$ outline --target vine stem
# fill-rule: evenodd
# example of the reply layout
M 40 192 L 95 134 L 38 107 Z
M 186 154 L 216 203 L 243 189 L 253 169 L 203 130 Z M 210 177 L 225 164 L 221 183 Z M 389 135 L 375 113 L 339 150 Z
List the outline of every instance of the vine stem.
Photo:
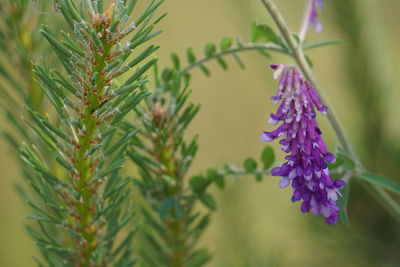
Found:
M 313 1 L 314 0 L 307 0 L 307 2 L 304 13 L 303 18 L 303 19 L 299 33 L 300 44 L 302 44 L 304 42 L 306 35 L 307 32 L 309 28 L 310 22 L 310 14 L 312 9 Z
M 272 0 L 261 0 L 261 1 L 269 13 L 282 34 L 283 37 L 288 44 L 292 52 L 291 55 L 295 60 L 307 79 L 313 86 L 319 95 L 323 105 L 330 106 L 327 99 L 318 85 L 315 77 L 306 59 L 304 52 L 303 52 L 301 43 L 297 44 L 290 29 L 282 15 L 274 4 Z M 346 153 L 348 153 L 356 163 L 358 171 L 364 172 L 365 170 L 357 155 L 354 151 L 340 123 L 336 114 L 331 107 L 327 117 L 327 118 L 332 127 L 337 138 Z M 389 194 L 380 187 L 369 183 L 369 186 L 375 194 L 372 194 L 375 196 L 382 202 L 389 212 L 395 215 L 400 219 L 400 206 L 395 202 Z
M 268 50 L 277 52 L 282 53 L 288 55 L 286 51 L 279 46 L 275 44 L 271 43 L 258 43 L 260 44 L 253 43 L 249 43 L 247 44 L 243 44 L 238 47 L 219 52 L 209 57 L 206 57 L 192 63 L 192 64 L 188 65 L 181 70 L 182 73 L 186 73 L 196 67 L 214 59 L 217 58 L 230 54 L 233 54 L 238 53 L 243 51 L 260 50 Z

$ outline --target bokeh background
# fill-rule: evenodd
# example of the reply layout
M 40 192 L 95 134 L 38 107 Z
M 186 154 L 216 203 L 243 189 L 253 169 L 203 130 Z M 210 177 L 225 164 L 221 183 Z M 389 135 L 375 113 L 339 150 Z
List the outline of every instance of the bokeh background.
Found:
M 260 184 L 251 177 L 231 178 L 223 192 L 215 190 L 219 208 L 213 217 L 211 225 L 200 242 L 214 254 L 210 267 L 314 266 L 400 266 L 400 226 L 375 200 L 361 184 L 352 181 L 349 210 L 350 225 L 326 226 L 319 217 L 300 214 L 298 205 L 290 202 L 290 189 L 279 189 L 277 177 L 266 177 Z M 400 0 L 335 0 L 327 1 L 321 17 L 325 30 L 318 35 L 311 31 L 307 40 L 340 39 L 345 41 L 342 45 L 320 48 L 309 52 L 318 79 L 330 100 L 331 107 L 335 109 L 360 156 L 369 169 L 399 180 L 400 162 L 400 89 L 400 54 L 398 48 L 400 41 L 399 22 Z M 194 92 L 192 101 L 202 104 L 202 109 L 189 131 L 189 135 L 200 134 L 200 148 L 197 160 L 192 171 L 199 172 L 211 166 L 220 166 L 227 162 L 239 164 L 248 156 L 257 157 L 264 146 L 257 137 L 263 130 L 270 129 L 266 122 L 267 116 L 274 108 L 269 98 L 274 92 L 276 85 L 267 66 L 272 63 L 292 63 L 289 58 L 274 54 L 269 60 L 254 51 L 241 54 L 247 66 L 243 71 L 230 59 L 230 71 L 224 71 L 215 63 L 208 64 L 213 75 L 207 79 L 198 69 L 194 72 L 191 86 Z M 202 54 L 204 45 L 209 41 L 217 42 L 224 36 L 240 37 L 244 42 L 250 40 L 250 26 L 253 20 L 273 25 L 259 0 L 174 0 L 165 2 L 163 9 L 169 11 L 169 15 L 160 25 L 165 31 L 157 40 L 162 46 L 158 54 L 161 59 L 161 65 L 169 65 L 169 54 L 174 51 L 183 56 L 186 48 L 191 45 L 198 54 Z M 25 267 L 35 266 L 31 257 L 36 253 L 33 243 L 27 236 L 23 227 L 27 211 L 15 192 L 14 184 L 19 178 L 17 165 L 10 153 L 9 146 L 0 140 L 0 267 Z M 303 13 L 303 0 L 275 0 L 293 29 L 297 29 Z M 323 117 L 320 122 L 330 148 L 334 149 L 336 144 L 332 131 Z M 278 162 L 283 160 L 282 154 L 277 152 Z

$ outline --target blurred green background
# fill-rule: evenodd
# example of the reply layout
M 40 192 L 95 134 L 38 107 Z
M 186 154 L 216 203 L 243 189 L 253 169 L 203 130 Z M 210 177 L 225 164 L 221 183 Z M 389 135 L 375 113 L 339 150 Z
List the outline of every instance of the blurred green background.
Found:
M 300 214 L 298 205 L 290 202 L 290 189 L 279 189 L 277 178 L 267 177 L 259 184 L 252 177 L 232 178 L 224 191 L 216 192 L 219 208 L 213 217 L 211 225 L 202 240 L 202 245 L 207 247 L 215 255 L 209 266 L 235 267 L 260 266 L 400 266 L 400 229 L 395 220 L 373 199 L 362 185 L 352 181 L 349 209 L 350 225 L 326 226 L 320 217 Z M 362 159 L 370 169 L 397 179 L 400 169 L 400 125 L 399 121 L 400 81 L 400 54 L 399 14 L 400 4 L 398 0 L 336 0 L 327 2 L 321 17 L 325 30 L 318 35 L 311 31 L 307 40 L 340 39 L 345 41 L 343 45 L 316 49 L 309 53 L 319 82 L 325 91 Z M 191 87 L 194 92 L 192 101 L 201 103 L 202 109 L 189 131 L 189 135 L 200 133 L 200 151 L 192 172 L 199 172 L 211 166 L 220 166 L 227 161 L 239 164 L 248 156 L 257 156 L 264 146 L 257 138 L 262 131 L 271 128 L 267 124 L 267 115 L 275 108 L 268 98 L 274 93 L 276 85 L 267 66 L 272 63 L 292 62 L 288 58 L 274 54 L 270 60 L 254 52 L 242 54 L 247 67 L 243 71 L 231 60 L 230 71 L 223 71 L 214 63 L 209 64 L 213 76 L 206 78 L 198 69 L 194 72 Z M 175 0 L 165 2 L 163 9 L 169 11 L 168 17 L 161 23 L 164 33 L 155 41 L 162 46 L 159 53 L 161 65 L 169 65 L 169 53 L 174 51 L 183 56 L 186 47 L 192 46 L 199 55 L 208 41 L 218 42 L 224 35 L 241 36 L 243 41 L 249 40 L 250 25 L 254 20 L 272 25 L 268 15 L 258 0 Z M 18 170 L 8 146 L 1 140 L 0 145 L 0 166 L 1 170 L 0 189 L 0 267 L 35 266 L 31 258 L 35 252 L 33 243 L 24 232 L 23 226 L 27 212 L 14 190 L 14 184 L 18 179 Z M 293 29 L 297 29 L 303 13 L 303 1 L 285 0 L 275 0 Z M 320 122 L 330 148 L 335 149 L 335 140 L 326 121 L 323 117 Z M 282 154 L 278 152 L 278 162 L 283 160 Z

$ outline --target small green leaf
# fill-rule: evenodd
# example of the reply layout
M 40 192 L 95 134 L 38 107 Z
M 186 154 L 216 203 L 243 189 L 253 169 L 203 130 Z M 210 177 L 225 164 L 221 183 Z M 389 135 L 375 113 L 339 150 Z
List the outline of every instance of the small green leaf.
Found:
M 188 48 L 187 51 L 187 58 L 188 62 L 192 64 L 196 61 L 196 57 L 195 56 L 192 48 Z
M 247 173 L 251 173 L 255 171 L 257 168 L 257 162 L 252 158 L 248 158 L 244 160 L 243 166 L 244 168 Z
M 263 40 L 267 42 L 271 42 L 276 44 L 281 45 L 282 43 L 279 36 L 278 36 L 272 28 L 267 25 L 263 24 L 259 24 L 253 23 L 252 28 L 252 34 L 251 38 L 252 42 L 256 42 L 260 40 Z
M 163 219 L 167 217 L 171 212 L 175 204 L 175 202 L 174 198 L 170 198 L 172 197 L 168 198 L 167 198 L 162 201 L 159 206 L 159 214 L 161 219 Z
M 255 174 L 255 178 L 257 182 L 261 182 L 263 180 L 264 176 L 262 175 L 263 174 L 257 173 Z
M 199 65 L 199 66 L 202 71 L 206 76 L 210 76 L 210 72 L 207 67 L 206 67 L 202 64 Z
M 225 70 L 229 69 L 228 68 L 226 61 L 221 57 L 217 57 L 216 59 L 220 66 Z
M 198 175 L 197 176 L 193 176 L 190 180 L 190 182 L 189 182 L 193 192 L 198 193 L 204 192 L 204 191 L 209 184 L 209 180 L 207 180 L 204 176 Z
M 274 163 L 275 159 L 274 151 L 273 151 L 272 147 L 268 146 L 266 146 L 263 150 L 261 156 L 261 161 L 263 164 L 264 170 L 268 170 L 272 165 Z
M 175 69 L 178 70 L 180 69 L 180 60 L 177 54 L 176 53 L 172 53 L 171 56 L 171 60 L 172 58 L 173 64 Z
M 260 38 L 260 32 L 258 28 L 256 23 L 255 22 L 252 24 L 251 31 L 251 41 L 253 42 L 257 42 Z
M 220 49 L 223 51 L 227 51 L 232 45 L 232 41 L 231 37 L 226 36 L 226 37 L 223 38 L 220 43 Z
M 357 174 L 355 177 L 377 185 L 387 189 L 395 193 L 400 194 L 400 184 L 392 180 L 389 180 L 388 178 L 381 176 L 377 174 L 369 173 L 360 173 L 362 174 Z
M 348 198 L 349 198 L 350 184 L 348 184 L 339 190 L 342 195 L 343 196 L 339 198 L 338 203 L 338 204 L 340 208 L 339 215 L 340 221 L 344 224 L 349 224 L 349 220 L 347 212 Z
M 213 42 L 209 42 L 205 47 L 205 48 L 204 52 L 207 57 L 211 57 L 215 54 L 216 50 L 216 46 Z
M 173 71 L 171 69 L 165 68 L 162 73 L 162 78 L 164 81 L 168 81 L 172 79 L 173 75 Z
M 213 197 L 211 196 L 213 195 L 207 194 L 202 194 L 200 197 L 201 202 L 210 209 L 212 210 L 216 210 L 217 206 L 216 207 L 216 203 Z
M 225 181 L 223 176 L 218 173 L 218 170 L 217 170 L 213 168 L 209 168 L 207 172 L 207 177 L 208 175 L 209 179 L 213 181 L 219 188 L 223 189 L 225 185 Z
M 201 234 L 206 228 L 209 225 L 210 221 L 210 216 L 211 215 L 207 214 L 203 216 L 202 217 L 194 228 L 193 227 L 193 232 L 197 234 Z

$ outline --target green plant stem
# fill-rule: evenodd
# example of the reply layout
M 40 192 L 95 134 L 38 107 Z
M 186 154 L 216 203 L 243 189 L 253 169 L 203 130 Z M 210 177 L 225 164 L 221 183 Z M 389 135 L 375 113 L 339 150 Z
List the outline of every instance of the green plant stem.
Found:
M 287 55 L 287 52 L 279 46 L 275 44 L 271 43 L 247 43 L 249 44 L 244 44 L 238 47 L 219 52 L 209 57 L 206 57 L 196 61 L 189 65 L 185 67 L 181 70 L 182 73 L 186 73 L 193 69 L 194 68 L 207 62 L 226 55 L 233 54 L 245 51 L 269 50 L 285 54 Z
M 171 232 L 174 238 L 173 243 L 173 245 L 172 243 L 174 249 L 169 261 L 171 267 L 183 267 L 185 263 L 186 251 L 186 244 L 184 234 L 184 226 L 185 222 L 181 219 L 173 222 L 167 223 L 167 226 Z
M 310 23 L 310 14 L 312 10 L 313 0 L 307 0 L 307 3 L 304 12 L 303 19 L 299 33 L 300 44 L 304 43 L 307 31 L 308 31 Z
M 78 209 L 78 216 L 80 231 L 84 239 L 83 243 L 78 245 L 78 249 L 80 264 L 79 266 L 92 266 L 90 262 L 94 252 L 98 246 L 96 238 L 98 228 L 91 227 L 90 222 L 95 214 L 96 208 L 92 200 L 92 191 L 93 187 L 90 185 L 93 179 L 93 175 L 96 167 L 93 158 L 85 156 L 95 143 L 95 135 L 97 128 L 97 119 L 92 113 L 99 108 L 101 102 L 100 97 L 102 96 L 106 81 L 104 75 L 99 74 L 97 78 L 94 86 L 87 91 L 87 102 L 83 101 L 83 107 L 81 116 L 84 129 L 78 137 L 78 142 L 75 155 L 75 166 L 78 173 L 76 185 L 78 191 L 81 197 L 80 205 Z M 91 76 L 95 73 L 101 73 L 106 64 L 106 59 L 110 54 L 111 46 L 105 42 L 103 42 L 104 50 L 100 55 L 97 51 L 93 51 L 96 63 L 92 68 L 89 74 Z
M 283 17 L 275 5 L 272 0 L 260 0 L 266 8 L 282 34 L 285 40 L 288 44 L 292 52 L 292 56 L 295 60 L 307 79 L 313 86 L 319 95 L 321 100 L 321 103 L 328 106 L 328 102 L 322 91 L 318 86 L 314 75 L 306 59 L 301 45 L 297 44 L 292 34 L 292 33 Z M 357 164 L 357 169 L 360 171 L 364 171 L 365 169 L 352 147 L 333 109 L 331 107 L 327 117 L 333 129 L 338 140 L 345 152 L 349 154 Z M 373 191 L 375 196 L 381 201 L 391 214 L 395 214 L 400 220 L 400 207 L 392 198 L 388 193 L 381 188 L 370 183 L 369 186 Z
M 182 218 L 165 218 L 165 224 L 169 231 L 164 237 L 165 240 L 172 250 L 172 252 L 168 259 L 169 266 L 174 267 L 183 267 L 185 264 L 186 250 L 187 246 L 184 232 L 187 216 L 183 216 Z M 157 153 L 159 156 L 159 162 L 165 167 L 162 175 L 166 175 L 174 180 L 175 184 L 171 186 L 167 189 L 165 198 L 178 197 L 182 194 L 183 186 L 183 177 L 177 174 L 173 149 L 174 137 L 173 131 L 169 130 L 170 141 L 160 145 L 161 136 L 158 137 L 154 142 Z

